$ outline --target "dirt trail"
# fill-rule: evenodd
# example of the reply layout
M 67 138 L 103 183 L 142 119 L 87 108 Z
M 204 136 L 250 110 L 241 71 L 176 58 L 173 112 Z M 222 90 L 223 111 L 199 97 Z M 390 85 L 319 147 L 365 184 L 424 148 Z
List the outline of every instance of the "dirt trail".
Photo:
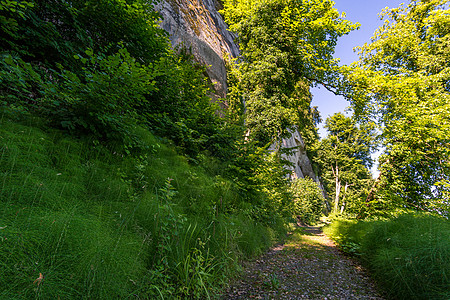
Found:
M 244 264 L 244 271 L 241 277 L 232 284 L 222 299 L 384 299 L 376 290 L 374 284 L 366 275 L 363 269 L 354 261 L 342 254 L 328 237 L 324 235 L 319 227 L 313 227 L 303 226 L 291 235 L 286 244 L 275 247 L 258 259 Z

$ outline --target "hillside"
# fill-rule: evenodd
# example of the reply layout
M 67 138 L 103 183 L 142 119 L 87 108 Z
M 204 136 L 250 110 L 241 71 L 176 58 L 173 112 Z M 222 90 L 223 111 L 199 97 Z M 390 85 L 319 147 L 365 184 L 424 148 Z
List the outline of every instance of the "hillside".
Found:
M 2 24 L 0 76 L 1 162 L 0 219 L 1 297 L 10 299 L 49 298 L 88 298 L 103 299 L 137 297 L 144 298 L 211 297 L 238 268 L 239 261 L 259 253 L 284 236 L 288 192 L 282 164 L 278 156 L 244 140 L 244 129 L 238 116 L 232 116 L 210 100 L 210 88 L 204 67 L 195 62 L 188 51 L 174 52 L 164 31 L 158 27 L 158 15 L 149 3 L 136 1 L 132 6 L 120 0 L 90 2 L 9 1 L 0 4 Z
M 103 299 L 137 297 L 146 298 L 212 294 L 238 266 L 239 260 L 259 253 L 271 244 L 283 231 L 281 224 L 278 233 L 253 220 L 240 206 L 241 197 L 235 184 L 220 176 L 219 165 L 206 161 L 195 167 L 145 130 L 137 129 L 148 150 L 132 155 L 119 152 L 114 146 L 94 145 L 91 139 L 76 139 L 56 130 L 43 127 L 43 121 L 26 118 L 19 123 L 3 112 L 1 116 L 0 136 L 2 143 L 0 150 L 1 248 L 1 297 L 11 299 L 50 298 L 88 298 Z M 42 281 L 36 281 L 41 273 L 43 277 Z

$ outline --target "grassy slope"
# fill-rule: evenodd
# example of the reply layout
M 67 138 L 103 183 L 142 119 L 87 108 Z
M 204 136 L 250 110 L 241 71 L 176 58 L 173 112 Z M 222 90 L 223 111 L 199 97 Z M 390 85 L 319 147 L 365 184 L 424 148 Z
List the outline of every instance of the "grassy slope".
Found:
M 0 298 L 17 299 L 32 299 L 83 298 L 110 299 L 125 298 L 135 295 L 142 297 L 163 296 L 167 298 L 186 295 L 200 296 L 211 295 L 233 270 L 238 258 L 255 254 L 271 244 L 272 231 L 235 212 L 240 197 L 233 184 L 219 176 L 208 176 L 202 168 L 189 166 L 185 159 L 147 133 L 141 131 L 149 150 L 135 155 L 119 155 L 113 147 L 95 146 L 92 141 L 75 139 L 38 125 L 39 121 L 14 122 L 4 115 L 0 115 L 0 274 Z M 44 278 L 41 283 L 35 282 L 41 272 Z
M 390 299 L 450 299 L 450 221 L 431 215 L 415 213 L 417 214 L 405 214 L 389 220 L 365 221 L 336 220 L 323 231 L 329 235 L 345 250 L 351 253 L 359 255 L 369 268 L 374 276 L 384 287 Z

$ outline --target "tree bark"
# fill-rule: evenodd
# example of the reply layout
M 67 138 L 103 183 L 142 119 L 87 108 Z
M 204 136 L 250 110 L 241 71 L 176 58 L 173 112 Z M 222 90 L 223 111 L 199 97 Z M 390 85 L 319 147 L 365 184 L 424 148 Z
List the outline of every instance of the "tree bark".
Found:
M 345 185 L 344 191 L 344 195 L 342 199 L 342 204 L 340 212 L 342 214 L 345 208 L 345 200 L 347 192 L 347 190 L 350 185 L 347 182 Z
M 337 212 L 339 208 L 339 199 L 341 187 L 341 183 L 339 179 L 339 169 L 337 163 L 336 166 L 335 170 L 333 170 L 333 172 L 335 176 L 335 196 L 334 211 Z

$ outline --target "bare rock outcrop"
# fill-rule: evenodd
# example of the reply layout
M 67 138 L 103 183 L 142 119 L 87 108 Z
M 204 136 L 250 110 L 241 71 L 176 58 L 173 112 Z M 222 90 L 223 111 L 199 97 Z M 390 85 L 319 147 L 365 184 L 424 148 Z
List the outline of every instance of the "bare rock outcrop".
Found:
M 218 11 L 221 9 L 221 3 L 217 0 L 163 0 L 155 8 L 162 14 L 163 20 L 160 26 L 168 32 L 173 46 L 183 45 L 190 49 L 196 60 L 202 64 L 208 66 L 207 73 L 214 86 L 217 97 L 225 97 L 227 89 L 227 80 L 224 56 L 229 55 L 236 58 L 239 54 L 238 46 L 234 42 L 234 36 L 227 30 L 227 26 Z
M 303 178 L 308 177 L 312 179 L 317 182 L 319 182 L 319 179 L 313 169 L 312 164 L 307 154 L 305 144 L 298 130 L 294 129 L 290 131 L 292 137 L 288 138 L 282 139 L 281 143 L 281 147 L 288 149 L 294 149 L 290 155 L 284 155 L 284 158 L 294 165 L 288 168 L 292 171 L 290 176 L 292 179 L 299 178 Z

